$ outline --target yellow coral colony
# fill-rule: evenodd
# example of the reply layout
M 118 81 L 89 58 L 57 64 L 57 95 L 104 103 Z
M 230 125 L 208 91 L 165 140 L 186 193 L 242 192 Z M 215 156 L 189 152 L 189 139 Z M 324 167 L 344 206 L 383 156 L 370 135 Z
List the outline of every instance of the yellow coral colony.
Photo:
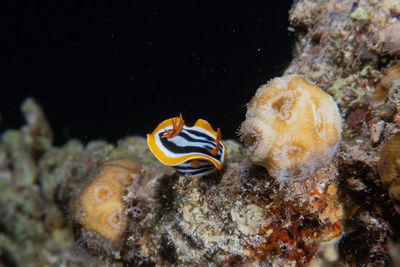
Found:
M 332 97 L 300 75 L 289 75 L 273 79 L 267 84 L 260 87 L 248 105 L 246 119 L 241 126 L 241 136 L 249 150 L 251 159 L 255 163 L 266 167 L 271 176 L 281 181 L 307 178 L 324 165 L 328 164 L 337 150 L 341 137 L 341 119 L 338 108 Z
M 394 204 L 394 206 L 397 212 L 400 213 L 400 133 L 398 133 L 388 141 L 380 152 L 380 160 L 378 166 L 378 170 L 380 174 L 380 178 L 383 184 L 388 188 L 389 194 Z
M 127 159 L 118 159 L 108 161 L 102 165 L 100 172 L 97 177 L 93 180 L 83 189 L 81 193 L 73 202 L 71 206 L 71 218 L 74 223 L 80 225 L 81 233 L 83 237 L 82 242 L 91 249 L 98 250 L 118 243 L 121 239 L 126 227 L 127 221 L 126 215 L 124 214 L 125 208 L 122 198 L 125 189 L 132 179 L 132 175 L 140 174 L 142 168 L 141 164 Z

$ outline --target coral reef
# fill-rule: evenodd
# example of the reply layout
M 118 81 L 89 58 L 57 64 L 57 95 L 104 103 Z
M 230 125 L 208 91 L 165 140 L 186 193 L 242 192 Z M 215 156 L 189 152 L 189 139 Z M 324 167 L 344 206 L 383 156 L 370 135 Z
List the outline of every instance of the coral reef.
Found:
M 248 105 L 246 118 L 241 127 L 241 135 L 250 153 L 250 157 L 255 163 L 266 167 L 271 176 L 281 181 L 287 180 L 304 179 L 311 175 L 324 165 L 328 164 L 337 150 L 341 135 L 341 119 L 337 106 L 330 96 L 302 76 L 288 75 L 271 80 L 268 84 L 260 87 Z
M 57 166 L 76 151 L 77 142 L 73 142 L 61 149 L 52 147 L 51 141 L 52 134 L 48 123 L 40 107 L 31 99 L 27 99 L 22 106 L 25 115 L 28 123 L 20 130 L 8 130 L 2 133 L 0 143 L 0 260 L 0 266 L 58 266 L 62 265 L 75 266 L 85 266 L 94 265 L 103 266 L 107 264 L 97 259 L 88 257 L 77 253 L 72 231 L 65 218 L 63 213 L 65 206 L 58 207 L 52 195 L 47 195 L 43 192 L 45 181 L 41 179 L 48 173 L 52 166 Z M 57 157 L 49 159 L 46 163 L 50 169 L 45 168 L 37 160 L 38 155 L 45 153 L 53 153 L 57 150 Z
M 21 179 L 29 182 L 25 195 L 16 194 L 24 187 L 10 187 L 2 202 L 2 214 L 13 213 L 3 217 L 2 224 L 12 227 L 7 218 L 12 218 L 19 230 L 13 233 L 12 228 L 6 228 L 4 237 L 9 241 L 1 244 L 2 262 L 8 265 L 12 262 L 20 266 L 32 260 L 39 265 L 80 265 L 123 264 L 128 265 L 179 264 L 207 264 L 218 265 L 265 262 L 282 262 L 288 264 L 301 264 L 315 258 L 320 247 L 338 239 L 342 231 L 343 208 L 335 195 L 327 192 L 334 192 L 337 170 L 334 162 L 323 168 L 304 183 L 296 183 L 284 186 L 268 175 L 263 168 L 249 165 L 246 160 L 246 150 L 239 144 L 231 140 L 225 142 L 227 150 L 232 153 L 223 171 L 196 181 L 190 180 L 174 172 L 172 168 L 161 165 L 149 150 L 145 138 L 131 136 L 114 146 L 102 141 L 89 142 L 85 147 L 79 141 L 71 141 L 62 147 L 51 147 L 45 150 L 37 162 L 33 154 L 23 154 L 24 149 L 31 150 L 34 143 L 20 145 L 24 138 L 13 139 L 16 144 L 5 150 L 4 144 L 10 143 L 10 131 L 3 134 L 1 165 L 3 182 L 12 183 L 16 174 L 31 178 L 33 172 L 35 179 Z M 13 153 L 22 153 L 26 159 L 21 167 L 11 170 L 8 164 L 16 164 L 10 156 Z M 17 203 L 28 205 L 31 211 L 18 207 Z M 31 243 L 32 250 L 28 250 L 22 245 Z M 25 243 L 10 243 L 14 238 Z M 21 131 L 12 130 L 13 135 L 20 135 Z M 53 218 L 57 223 L 44 224 Z M 312 234 L 313 227 L 319 230 L 316 235 Z M 25 227 L 26 221 L 32 221 L 29 228 Z M 296 245 L 302 246 L 301 251 L 294 249 Z M 49 244 L 50 252 L 42 247 L 47 247 L 44 243 Z M 299 231 L 300 235 L 292 235 L 292 231 Z M 275 245 L 266 247 L 270 240 Z M 85 251 L 97 256 L 91 258 Z M 75 246 L 72 229 L 77 241 Z M 47 255 L 35 259 L 35 255 Z M 32 214 L 39 215 L 27 220 Z M 281 242 L 289 247 L 280 247 Z M 24 248 L 24 255 L 18 252 Z M 280 249 L 282 254 L 275 253 Z M 28 229 L 43 229 L 33 231 Z M 45 234 L 55 232 L 60 234 Z
M 263 167 L 254 165 L 249 159 L 249 150 L 233 140 L 224 140 L 228 157 L 221 171 L 194 181 L 174 172 L 172 168 L 162 165 L 151 153 L 143 137 L 127 137 L 114 145 L 100 140 L 84 144 L 74 139 L 60 147 L 53 146 L 51 130 L 40 107 L 30 98 L 22 107 L 28 123 L 19 130 L 7 130 L 0 135 L 0 266 L 138 266 L 191 265 L 224 266 L 395 266 L 399 264 L 400 230 L 400 215 L 393 204 L 398 198 L 398 185 L 385 175 L 385 161 L 398 166 L 395 156 L 387 156 L 387 146 L 400 129 L 398 90 L 398 65 L 399 47 L 397 27 L 400 15 L 399 1 L 301 0 L 295 2 L 290 12 L 291 29 L 297 36 L 294 58 L 284 75 L 302 74 L 330 94 L 337 103 L 344 121 L 340 149 L 329 164 L 321 168 L 305 180 L 282 183 L 268 174 Z M 110 236 L 85 226 L 99 219 L 101 211 L 110 211 L 108 201 L 119 204 L 114 207 L 121 208 L 122 228 Z M 83 215 L 77 212 L 83 206 L 82 199 L 90 199 L 90 189 L 105 180 L 115 184 L 105 191 L 118 192 L 117 197 L 104 200 L 107 206 L 85 205 Z M 138 169 L 109 163 L 117 159 L 133 160 Z M 95 246 L 101 233 L 102 239 L 116 236 L 110 247 Z M 123 171 L 121 181 L 111 170 Z
M 339 190 L 345 209 L 344 231 L 346 233 L 339 243 L 339 264 L 345 266 L 357 266 L 368 265 L 379 266 L 392 264 L 390 253 L 387 248 L 390 243 L 398 244 L 399 228 L 399 218 L 392 205 L 387 191 L 381 182 L 377 168 L 380 157 L 379 152 L 383 146 L 399 129 L 396 116 L 399 112 L 396 85 L 398 78 L 398 53 L 400 46 L 398 39 L 398 32 L 394 32 L 399 22 L 400 6 L 398 1 L 312 1 L 304 0 L 296 2 L 290 11 L 289 19 L 292 26 L 291 30 L 297 33 L 297 39 L 294 59 L 284 74 L 300 73 L 307 76 L 333 96 L 339 107 L 344 120 L 340 155 L 338 159 L 339 169 Z

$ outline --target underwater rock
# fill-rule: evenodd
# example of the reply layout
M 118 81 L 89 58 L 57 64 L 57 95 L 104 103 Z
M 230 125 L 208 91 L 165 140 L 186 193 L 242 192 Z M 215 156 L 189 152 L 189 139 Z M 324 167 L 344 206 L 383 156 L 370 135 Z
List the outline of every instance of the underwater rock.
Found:
M 253 239 L 246 250 L 250 258 L 260 259 L 266 261 L 280 262 L 283 264 L 300 266 L 310 262 L 314 259 L 321 246 L 325 246 L 329 243 L 336 243 L 342 235 L 344 212 L 337 195 L 337 186 L 331 183 L 330 185 L 312 190 L 309 189 L 304 192 L 309 201 L 280 201 L 276 199 L 265 206 L 266 219 L 260 227 L 257 240 Z M 321 179 L 318 176 L 310 179 Z
M 185 263 L 208 264 L 207 258 L 212 258 L 214 263 L 222 263 L 229 262 L 234 256 L 236 264 L 243 263 L 277 264 L 279 262 L 292 265 L 310 262 L 315 258 L 320 246 L 325 243 L 338 239 L 342 233 L 343 208 L 337 196 L 336 187 L 333 183 L 337 174 L 337 170 L 334 163 L 326 167 L 305 182 L 296 181 L 290 184 L 283 185 L 268 175 L 262 167 L 242 167 L 236 164 L 229 164 L 226 170 L 222 176 L 205 177 L 197 181 L 189 181 L 182 176 L 174 184 L 176 198 L 171 204 L 174 215 L 160 222 L 170 243 L 174 244 L 177 261 Z M 293 231 L 302 231 L 299 235 L 292 235 Z
M 385 27 L 381 30 L 383 31 L 378 32 L 378 38 L 377 36 L 378 41 L 377 45 L 381 47 L 382 52 L 389 54 L 389 55 L 398 56 L 400 55 L 400 22 L 398 21 L 385 25 Z
M 392 60 L 397 52 L 394 36 L 389 34 L 398 22 L 396 10 L 398 10 L 398 1 L 384 1 L 380 2 L 363 0 L 356 3 L 349 0 L 341 1 L 340 4 L 333 0 L 327 1 L 317 0 L 319 1 L 301 0 L 294 4 L 289 13 L 289 20 L 292 26 L 291 30 L 299 34 L 296 43 L 294 58 L 284 74 L 303 74 L 315 81 L 322 88 L 326 88 L 327 92 L 331 94 L 343 112 L 349 109 L 354 109 L 367 103 L 374 92 L 374 82 L 379 76 L 383 66 L 392 64 Z
M 337 106 L 331 97 L 314 84 L 306 80 L 303 76 L 293 75 L 288 75 L 271 80 L 268 84 L 260 87 L 248 105 L 246 118 L 241 127 L 241 136 L 250 152 L 250 157 L 252 161 L 267 168 L 270 175 L 280 181 L 302 179 L 309 177 L 324 165 L 328 164 L 337 150 L 341 137 L 341 118 Z
M 346 121 L 343 126 L 341 149 L 338 159 L 339 168 L 338 191 L 345 210 L 343 236 L 337 244 L 339 255 L 336 263 L 323 261 L 323 254 L 318 253 L 317 262 L 322 260 L 324 266 L 362 266 L 366 265 L 377 266 L 391 265 L 393 256 L 388 250 L 388 244 L 400 244 L 399 218 L 394 209 L 387 189 L 382 185 L 377 168 L 380 157 L 379 152 L 383 146 L 399 129 L 396 123 L 396 114 L 399 113 L 396 86 L 392 86 L 398 78 L 397 61 L 397 45 L 387 33 L 396 27 L 393 23 L 398 23 L 399 1 L 333 1 L 322 1 L 300 0 L 295 3 L 290 11 L 289 20 L 297 37 L 294 57 L 284 74 L 304 74 L 332 95 Z

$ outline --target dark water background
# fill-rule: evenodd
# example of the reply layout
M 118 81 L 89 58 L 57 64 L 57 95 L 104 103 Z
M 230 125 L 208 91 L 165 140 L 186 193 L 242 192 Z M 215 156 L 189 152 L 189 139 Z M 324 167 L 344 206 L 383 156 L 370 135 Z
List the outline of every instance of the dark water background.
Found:
M 120 1 L 111 3 L 96 1 L 71 1 L 1 1 L 0 6 L 1 43 L 0 56 L 0 112 L 2 116 L 0 130 L 20 127 L 24 120 L 18 108 L 26 97 L 32 96 L 42 105 L 54 131 L 56 144 L 60 145 L 72 138 L 78 138 L 86 142 L 98 138 L 114 141 L 132 134 L 143 135 L 151 131 L 163 120 L 182 113 L 188 125 L 193 124 L 198 117 L 208 120 L 214 128 L 221 128 L 223 138 L 236 138 L 236 132 L 245 115 L 245 106 L 259 86 L 273 77 L 281 74 L 290 61 L 293 38 L 288 32 L 288 11 L 293 1 L 219 1 L 212 5 L 203 1 Z

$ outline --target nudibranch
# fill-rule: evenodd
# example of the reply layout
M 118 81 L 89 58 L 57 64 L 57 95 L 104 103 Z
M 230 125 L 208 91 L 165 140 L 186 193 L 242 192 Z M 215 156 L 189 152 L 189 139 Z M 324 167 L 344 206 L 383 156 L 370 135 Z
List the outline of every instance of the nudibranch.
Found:
M 181 113 L 180 116 L 166 120 L 159 124 L 153 132 L 147 135 L 148 146 L 157 159 L 164 164 L 174 167 L 179 172 L 191 177 L 196 178 L 210 174 L 221 169 L 226 159 L 227 153 L 224 143 L 222 142 L 220 128 L 216 132 L 207 121 L 200 119 L 191 127 L 186 126 Z

